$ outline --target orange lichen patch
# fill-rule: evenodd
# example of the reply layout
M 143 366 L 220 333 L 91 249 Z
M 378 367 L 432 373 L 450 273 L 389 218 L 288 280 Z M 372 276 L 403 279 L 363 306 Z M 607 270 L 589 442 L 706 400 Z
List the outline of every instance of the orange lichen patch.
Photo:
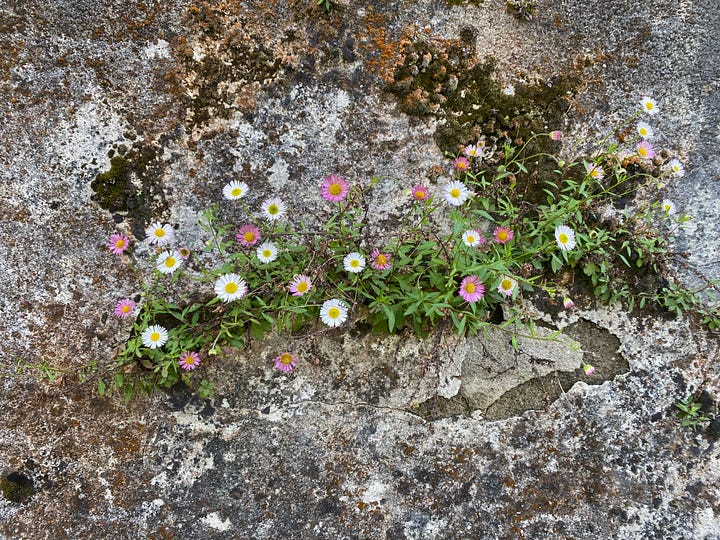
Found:
M 394 69 L 401 61 L 404 48 L 411 44 L 411 37 L 414 32 L 411 28 L 407 29 L 398 40 L 392 40 L 387 35 L 388 22 L 383 14 L 377 12 L 370 6 L 362 22 L 367 34 L 360 39 L 357 45 L 365 58 L 365 67 L 367 71 L 378 76 L 387 81 L 391 80 Z

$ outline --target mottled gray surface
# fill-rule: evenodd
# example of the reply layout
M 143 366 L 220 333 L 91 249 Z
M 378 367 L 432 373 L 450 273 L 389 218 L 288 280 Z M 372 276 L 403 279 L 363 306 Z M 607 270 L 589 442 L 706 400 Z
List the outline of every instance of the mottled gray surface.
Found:
M 653 95 L 662 110 L 652 121 L 660 145 L 683 158 L 688 173 L 666 190 L 695 220 L 675 241 L 696 269 L 718 278 L 717 186 L 718 50 L 719 13 L 713 1 L 542 1 L 533 24 L 515 21 L 499 0 L 453 6 L 439 2 L 361 4 L 329 19 L 304 3 L 216 1 L 223 14 L 215 16 L 203 1 L 84 2 L 9 1 L 0 5 L 0 212 L 0 295 L 3 422 L 0 426 L 0 472 L 22 471 L 33 478 L 37 492 L 23 505 L 0 499 L 0 539 L 115 538 L 347 538 L 388 539 L 471 538 L 720 538 L 718 447 L 711 433 L 681 428 L 673 412 L 674 402 L 703 387 L 717 400 L 720 384 L 717 340 L 689 321 L 657 316 L 630 318 L 619 309 L 581 310 L 568 318 L 537 312 L 545 324 L 556 327 L 584 318 L 573 335 L 586 359 L 602 350 L 611 373 L 562 386 L 579 358 L 573 356 L 565 374 L 548 375 L 538 366 L 536 386 L 505 393 L 532 408 L 504 402 L 502 411 L 484 410 L 487 401 L 473 403 L 470 380 L 463 390 L 463 376 L 479 377 L 483 348 L 440 333 L 424 343 L 406 337 L 369 337 L 362 327 L 301 338 L 301 368 L 286 377 L 271 368 L 273 355 L 284 343 L 281 336 L 224 354 L 206 372 L 218 383 L 216 399 L 204 402 L 181 389 L 123 406 L 120 401 L 94 398 L 91 389 L 68 380 L 46 386 L 13 372 L 18 357 L 70 370 L 94 359 L 107 363 L 128 326 L 105 315 L 118 298 L 139 288 L 131 269 L 104 251 L 105 238 L 116 229 L 139 235 L 148 217 L 174 222 L 184 242 L 196 248 L 203 241 L 194 221 L 228 179 L 238 176 L 249 182 L 259 202 L 266 193 L 311 192 L 325 173 L 336 171 L 360 182 L 374 174 L 385 177 L 373 202 L 379 232 L 402 212 L 397 191 L 434 175 L 433 165 L 448 167 L 432 138 L 436 123 L 405 115 L 380 85 L 404 36 L 455 39 L 466 25 L 476 26 L 477 58 L 497 57 L 497 77 L 505 87 L 576 71 L 583 81 L 562 128 L 570 137 L 599 135 L 635 109 L 641 96 Z M 148 157 L 132 178 L 143 202 L 135 213 L 109 212 L 92 199 L 91 181 L 109 168 L 108 150 L 122 143 Z M 301 205 L 307 213 L 322 215 L 323 207 L 316 198 Z

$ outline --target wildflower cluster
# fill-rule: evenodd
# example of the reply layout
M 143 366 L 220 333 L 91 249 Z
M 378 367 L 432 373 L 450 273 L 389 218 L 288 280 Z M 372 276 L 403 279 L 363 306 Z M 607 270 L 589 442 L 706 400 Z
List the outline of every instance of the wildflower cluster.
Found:
M 407 327 L 422 337 L 434 328 L 452 324 L 457 334 L 473 333 L 500 317 L 508 325 L 524 324 L 523 297 L 543 293 L 564 310 L 574 309 L 574 288 L 555 282 L 560 270 L 571 272 L 604 301 L 615 301 L 664 303 L 658 290 L 631 290 L 629 277 L 634 271 L 664 273 L 667 237 L 688 219 L 660 194 L 665 182 L 683 176 L 683 166 L 677 158 L 665 163 L 650 142 L 654 132 L 648 123 L 636 122 L 634 135 L 621 143 L 601 144 L 597 153 L 568 162 L 549 154 L 531 154 L 529 145 L 496 147 L 479 139 L 458 150 L 446 178 L 436 185 L 415 184 L 405 192 L 399 229 L 372 233 L 367 221 L 366 195 L 381 179 L 363 183 L 331 174 L 319 181 L 315 196 L 326 205 L 321 227 L 304 226 L 292 204 L 274 195 L 257 204 L 247 183 L 233 180 L 222 187 L 223 213 L 242 216 L 233 223 L 220 224 L 220 202 L 203 212 L 199 223 L 208 240 L 200 251 L 175 246 L 177 230 L 159 221 L 149 225 L 144 241 L 149 250 L 152 273 L 139 297 L 119 299 L 112 312 L 119 318 L 134 318 L 131 336 L 120 351 L 113 386 L 131 395 L 136 390 L 171 385 L 180 380 L 192 385 L 192 376 L 226 345 L 243 348 L 249 335 L 258 339 L 271 330 L 292 333 L 311 323 L 333 330 L 359 318 L 369 320 L 376 331 L 395 332 Z M 303 359 L 291 351 L 280 352 L 271 364 L 282 373 L 292 372 Z M 108 240 L 109 252 L 121 257 L 130 245 L 129 237 L 114 233 Z M 549 160 L 553 172 L 541 182 L 534 179 L 526 164 Z M 563 134 L 558 130 L 532 136 L 554 145 L 563 144 Z M 645 195 L 620 211 L 613 206 L 618 199 L 629 200 L 640 190 Z M 655 115 L 658 108 L 650 98 L 642 99 L 642 112 Z M 213 386 L 203 379 L 198 390 L 208 396 Z M 595 369 L 587 364 L 583 368 L 589 376 Z

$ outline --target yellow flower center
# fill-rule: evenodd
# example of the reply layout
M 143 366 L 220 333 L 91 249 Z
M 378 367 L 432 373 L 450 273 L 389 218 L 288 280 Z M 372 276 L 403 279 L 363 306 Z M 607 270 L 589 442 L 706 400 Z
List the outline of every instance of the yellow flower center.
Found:
M 644 137 L 645 136 L 647 136 L 647 129 L 643 128 L 640 128 L 640 135 Z
M 331 184 L 328 190 L 331 195 L 335 196 L 339 195 L 342 191 L 342 187 L 337 183 Z
M 426 195 L 424 191 L 423 191 L 420 190 L 415 192 L 415 196 L 416 198 L 421 200 L 425 199 Z
M 476 288 L 475 284 L 471 282 L 467 282 L 465 286 L 465 291 L 470 294 L 475 292 Z
M 350 261 L 350 266 L 354 268 L 356 268 L 360 266 L 359 260 L 355 259 L 354 259 Z
M 664 209 L 667 213 L 668 212 L 671 210 L 671 206 L 669 204 L 665 204 L 667 205 L 664 205 Z
M 497 236 L 499 241 L 507 241 L 508 239 L 508 232 L 504 230 L 498 232 Z
M 150 336 L 150 341 L 155 342 L 159 341 L 161 337 L 159 332 L 153 332 Z
M 262 252 L 263 257 L 266 258 L 270 258 L 272 254 L 272 251 L 268 249 L 264 249 Z
M 231 190 L 231 194 L 233 197 L 237 197 L 241 196 L 242 192 L 242 189 L 238 187 L 236 187 Z
M 243 236 L 244 240 L 248 243 L 252 243 L 255 239 L 255 233 L 250 231 L 247 232 L 243 234 L 245 235 Z
M 565 233 L 560 233 L 559 238 L 560 243 L 562 244 L 566 244 L 569 240 L 569 238 L 567 234 Z
M 307 291 L 308 289 L 308 283 L 304 281 L 302 281 L 298 283 L 296 287 L 297 291 L 303 293 Z
M 376 258 L 376 265 L 381 266 L 382 266 L 386 265 L 387 261 L 387 259 L 385 255 L 383 254 L 378 254 Z
M 653 103 L 651 102 L 646 102 L 645 106 L 647 110 L 652 110 L 654 107 Z
M 165 232 L 163 228 L 159 228 L 155 230 L 154 235 L 159 238 L 161 238 L 165 236 Z
M 120 239 L 116 241 L 115 244 L 116 247 L 121 249 L 122 248 L 125 246 L 125 241 L 121 239 Z
M 184 359 L 184 363 L 191 366 L 195 364 L 195 360 L 193 356 L 189 355 L 186 355 Z
M 501 288 L 502 286 L 503 290 L 508 291 L 512 289 L 513 288 L 513 284 L 511 280 L 509 279 L 504 279 L 501 283 Z
M 460 190 L 457 188 L 453 188 L 450 192 L 451 197 L 456 198 L 458 198 L 460 195 Z
M 639 148 L 638 149 L 638 154 L 642 157 L 646 157 L 647 153 L 647 152 L 646 148 L 642 147 L 641 147 Z
M 283 353 L 280 357 L 280 361 L 282 364 L 289 365 L 291 364 L 293 359 L 291 354 L 287 353 Z
M 172 268 L 174 267 L 176 263 L 176 259 L 173 257 L 169 257 L 165 259 L 164 263 L 167 268 Z
M 230 282 L 225 285 L 225 292 L 229 294 L 233 294 L 237 292 L 238 288 L 238 284 L 234 282 Z
M 279 211 L 279 209 L 277 205 L 273 204 L 268 207 L 268 212 L 270 215 L 274 215 L 278 213 Z
M 468 235 L 467 238 L 468 243 L 472 244 L 473 243 L 475 242 L 475 238 L 474 235 Z
M 130 306 L 126 304 L 121 307 L 121 311 L 124 313 L 129 313 L 131 310 Z
M 332 319 L 337 319 L 340 315 L 340 311 L 339 309 L 335 307 L 331 307 L 328 311 L 328 317 Z

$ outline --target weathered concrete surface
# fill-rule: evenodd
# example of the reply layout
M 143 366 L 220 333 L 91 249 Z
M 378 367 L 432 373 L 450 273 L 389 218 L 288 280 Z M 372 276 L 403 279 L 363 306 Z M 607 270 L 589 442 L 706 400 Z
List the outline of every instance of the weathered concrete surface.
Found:
M 0 426 L 0 472 L 20 471 L 34 479 L 36 493 L 21 505 L 0 498 L 0 538 L 720 538 L 718 447 L 709 431 L 699 435 L 679 426 L 671 405 L 701 387 L 716 399 L 720 390 L 717 341 L 686 320 L 628 317 L 616 311 L 583 311 L 582 316 L 615 336 L 629 371 L 600 385 L 577 383 L 552 404 L 553 389 L 541 390 L 537 410 L 505 420 L 478 405 L 437 412 L 428 400 L 469 395 L 462 385 L 474 348 L 441 335 L 439 343 L 368 337 L 360 330 L 307 339 L 302 367 L 288 377 L 270 369 L 279 341 L 256 343 L 245 352 L 231 351 L 208 368 L 218 386 L 216 398 L 207 404 L 180 391 L 123 406 L 70 383 L 43 386 L 13 373 L 18 357 L 70 369 L 93 359 L 107 362 L 127 327 L 105 315 L 118 296 L 134 294 L 138 285 L 131 270 L 103 251 L 106 237 L 117 228 L 138 236 L 150 216 L 176 223 L 186 243 L 195 248 L 203 240 L 194 224 L 198 210 L 217 198 L 223 182 L 240 175 L 259 193 L 311 190 L 331 170 L 355 179 L 384 176 L 374 213 L 392 222 L 400 210 L 395 190 L 432 176 L 443 158 L 431 135 L 442 122 L 406 116 L 380 87 L 405 39 L 454 40 L 470 25 L 478 60 L 497 57 L 497 77 L 505 87 L 573 72 L 583 77 L 563 129 L 575 134 L 597 134 L 634 109 L 641 95 L 654 95 L 663 110 L 653 122 L 659 141 L 683 157 L 689 172 L 668 190 L 697 222 L 676 240 L 699 270 L 716 277 L 717 127 L 720 123 L 717 83 L 718 13 L 713 1 L 617 0 L 593 4 L 572 0 L 540 2 L 535 23 L 514 21 L 500 1 L 450 6 L 443 2 L 361 4 L 327 17 L 309 4 L 290 2 L 5 2 L 0 7 L 0 109 L 3 119 L 0 153 L 0 295 L 3 422 Z M 129 213 L 102 207 L 90 184 L 110 166 L 108 151 L 126 146 L 133 171 Z M 586 355 L 593 354 L 593 339 L 572 335 Z M 307 213 L 323 211 L 319 202 L 307 201 Z M 546 315 L 547 324 L 568 322 Z

